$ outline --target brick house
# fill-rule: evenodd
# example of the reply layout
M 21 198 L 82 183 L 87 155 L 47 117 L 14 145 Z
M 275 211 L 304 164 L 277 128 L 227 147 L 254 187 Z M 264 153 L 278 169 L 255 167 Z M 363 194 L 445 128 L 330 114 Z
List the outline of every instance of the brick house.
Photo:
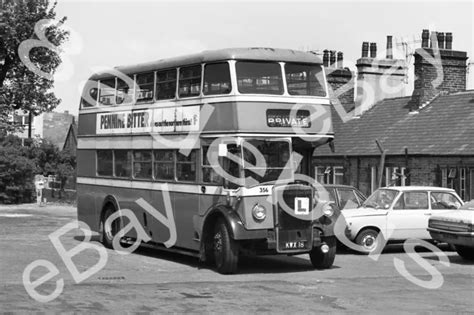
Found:
M 421 185 L 453 187 L 464 200 L 474 199 L 474 90 L 466 91 L 466 65 L 467 53 L 450 49 L 452 36 L 445 42 L 443 37 L 433 41 L 428 49 L 427 31 L 423 31 L 422 49 L 415 50 L 415 87 L 412 96 L 396 97 L 376 95 L 374 104 L 363 103 L 364 95 L 359 94 L 359 89 L 355 98 L 361 114 L 344 123 L 337 113 L 333 113 L 335 136 L 333 153 L 328 146 L 317 149 L 313 158 L 315 177 L 319 182 L 348 184 L 357 187 L 365 194 L 369 194 L 380 186 L 401 185 Z M 386 64 L 389 58 L 381 62 L 364 56 L 358 60 L 357 81 L 369 78 L 372 84 L 377 84 L 383 73 L 378 66 L 377 71 L 371 71 L 370 67 L 377 64 Z M 400 61 L 388 61 L 400 64 L 400 71 L 405 67 Z M 436 56 L 439 52 L 439 58 L 435 61 L 426 56 Z M 401 78 L 391 78 L 394 83 Z M 438 70 L 442 69 L 442 80 Z M 361 68 L 360 60 L 365 59 Z M 393 72 L 400 77 L 401 72 Z M 348 109 L 351 103 L 344 105 Z M 385 153 L 383 159 L 382 149 Z

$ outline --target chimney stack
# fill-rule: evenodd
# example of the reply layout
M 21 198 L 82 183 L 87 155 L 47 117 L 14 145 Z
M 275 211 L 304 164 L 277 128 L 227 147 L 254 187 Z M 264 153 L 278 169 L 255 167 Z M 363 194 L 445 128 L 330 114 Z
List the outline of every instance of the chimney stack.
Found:
M 377 52 L 377 48 L 376 43 L 370 43 L 370 58 L 376 58 Z
M 337 52 L 337 68 L 343 68 L 343 52 Z
M 328 67 L 329 65 L 329 49 L 328 51 L 327 49 L 323 51 L 323 63 L 324 67 Z
M 452 50 L 452 33 L 447 33 L 443 42 L 442 37 L 443 33 L 432 32 L 431 41 L 432 48 L 423 47 L 416 50 L 414 56 L 415 57 L 414 70 L 415 76 L 414 89 L 410 103 L 410 110 L 415 111 L 427 105 L 435 98 L 439 95 L 464 91 L 466 88 L 466 81 L 467 67 L 466 63 L 467 57 L 467 53 L 463 51 L 456 51 Z M 433 60 L 426 60 L 422 55 L 429 54 Z M 440 45 L 437 44 L 439 38 Z
M 405 81 L 407 68 L 405 60 L 399 59 L 393 59 L 393 47 L 392 36 L 387 36 L 387 47 L 386 58 L 377 59 L 377 48 L 376 43 L 372 43 L 364 42 L 363 46 L 370 48 L 370 57 L 366 56 L 358 59 L 356 64 L 357 70 L 357 79 L 356 108 L 356 114 L 359 115 L 369 109 L 378 102 L 384 99 L 389 98 L 405 96 L 405 92 L 406 86 Z
M 330 67 L 336 67 L 336 51 L 332 50 L 330 52 Z
M 392 36 L 390 35 L 388 35 L 387 38 L 386 55 L 386 59 L 393 59 L 392 41 Z
M 362 47 L 362 53 L 361 57 L 364 58 L 368 57 L 369 46 L 369 42 L 363 42 Z
M 429 30 L 425 29 L 422 32 L 422 43 L 421 47 L 424 48 L 428 48 L 429 46 Z

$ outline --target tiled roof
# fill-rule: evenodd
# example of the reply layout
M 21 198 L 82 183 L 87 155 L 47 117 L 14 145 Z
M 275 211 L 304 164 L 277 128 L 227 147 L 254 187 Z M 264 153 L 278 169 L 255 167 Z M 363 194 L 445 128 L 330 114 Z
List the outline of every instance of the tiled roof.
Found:
M 333 111 L 333 119 L 335 135 L 335 153 L 331 153 L 327 145 L 316 149 L 315 156 L 350 156 L 381 155 L 375 141 L 377 138 L 389 155 L 405 154 L 405 146 L 408 150 L 408 154 L 439 155 L 474 155 L 474 90 L 448 95 L 440 95 L 425 107 L 415 114 L 409 112 L 409 102 L 412 97 L 403 97 L 383 100 L 375 105 L 360 117 L 343 123 L 337 112 Z

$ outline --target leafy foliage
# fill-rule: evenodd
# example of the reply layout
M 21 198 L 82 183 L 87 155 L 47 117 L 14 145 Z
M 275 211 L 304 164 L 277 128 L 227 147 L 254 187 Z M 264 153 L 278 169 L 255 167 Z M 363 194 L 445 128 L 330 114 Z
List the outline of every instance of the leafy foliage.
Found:
M 21 138 L 11 135 L 7 136 L 0 136 L 0 203 L 13 203 L 28 202 L 32 201 L 35 192 L 34 181 L 34 175 L 41 174 L 45 176 L 54 175 L 61 181 L 61 187 L 65 186 L 67 180 L 75 181 L 75 175 L 76 161 L 75 156 L 68 151 L 61 151 L 54 145 L 46 141 L 27 141 L 23 147 Z
M 38 36 L 35 32 L 35 26 L 41 19 L 56 19 L 56 2 L 49 8 L 49 1 L 36 1 L 32 0 L 20 1 L 6 0 L 3 4 L 3 13 L 2 18 L 4 25 L 3 35 L 0 40 L 0 56 L 4 56 L 4 64 L 0 68 L 0 130 L 12 131 L 19 128 L 8 121 L 8 114 L 14 109 L 21 109 L 27 112 L 31 111 L 35 116 L 43 112 L 52 110 L 61 102 L 51 90 L 55 82 L 45 78 L 32 71 L 21 61 L 19 49 L 21 43 L 27 40 L 38 40 Z M 25 51 L 21 52 L 39 69 L 47 73 L 54 74 L 61 61 L 61 57 L 54 51 L 45 47 L 41 47 L 39 40 L 31 50 L 27 56 Z M 69 38 L 69 33 L 60 27 L 66 20 L 65 16 L 56 24 L 45 25 L 43 29 L 39 28 L 39 33 L 44 33 L 46 38 L 50 43 L 59 48 Z

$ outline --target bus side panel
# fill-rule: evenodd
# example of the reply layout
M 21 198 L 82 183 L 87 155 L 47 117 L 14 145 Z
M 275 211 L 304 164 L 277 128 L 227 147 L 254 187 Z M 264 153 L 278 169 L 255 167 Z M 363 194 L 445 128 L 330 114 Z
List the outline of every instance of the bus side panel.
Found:
M 87 135 L 95 135 L 96 133 L 96 124 L 97 114 L 95 113 L 91 113 L 89 114 L 80 114 L 79 116 L 78 131 L 78 136 Z
M 98 212 L 96 205 L 97 197 L 97 188 L 93 185 L 81 184 L 77 183 L 77 204 L 78 220 L 88 224 L 91 230 L 98 232 L 99 228 L 99 222 L 100 208 Z
M 173 210 L 174 214 L 177 231 L 177 241 L 176 245 L 180 247 L 195 250 L 199 250 L 199 242 L 195 240 L 196 236 L 193 221 L 193 217 L 199 213 L 199 195 L 196 193 L 191 193 L 173 192 L 174 202 Z M 197 191 L 198 187 L 199 186 L 195 186 Z
M 77 177 L 95 177 L 96 175 L 96 151 L 92 150 L 78 149 L 77 152 Z

